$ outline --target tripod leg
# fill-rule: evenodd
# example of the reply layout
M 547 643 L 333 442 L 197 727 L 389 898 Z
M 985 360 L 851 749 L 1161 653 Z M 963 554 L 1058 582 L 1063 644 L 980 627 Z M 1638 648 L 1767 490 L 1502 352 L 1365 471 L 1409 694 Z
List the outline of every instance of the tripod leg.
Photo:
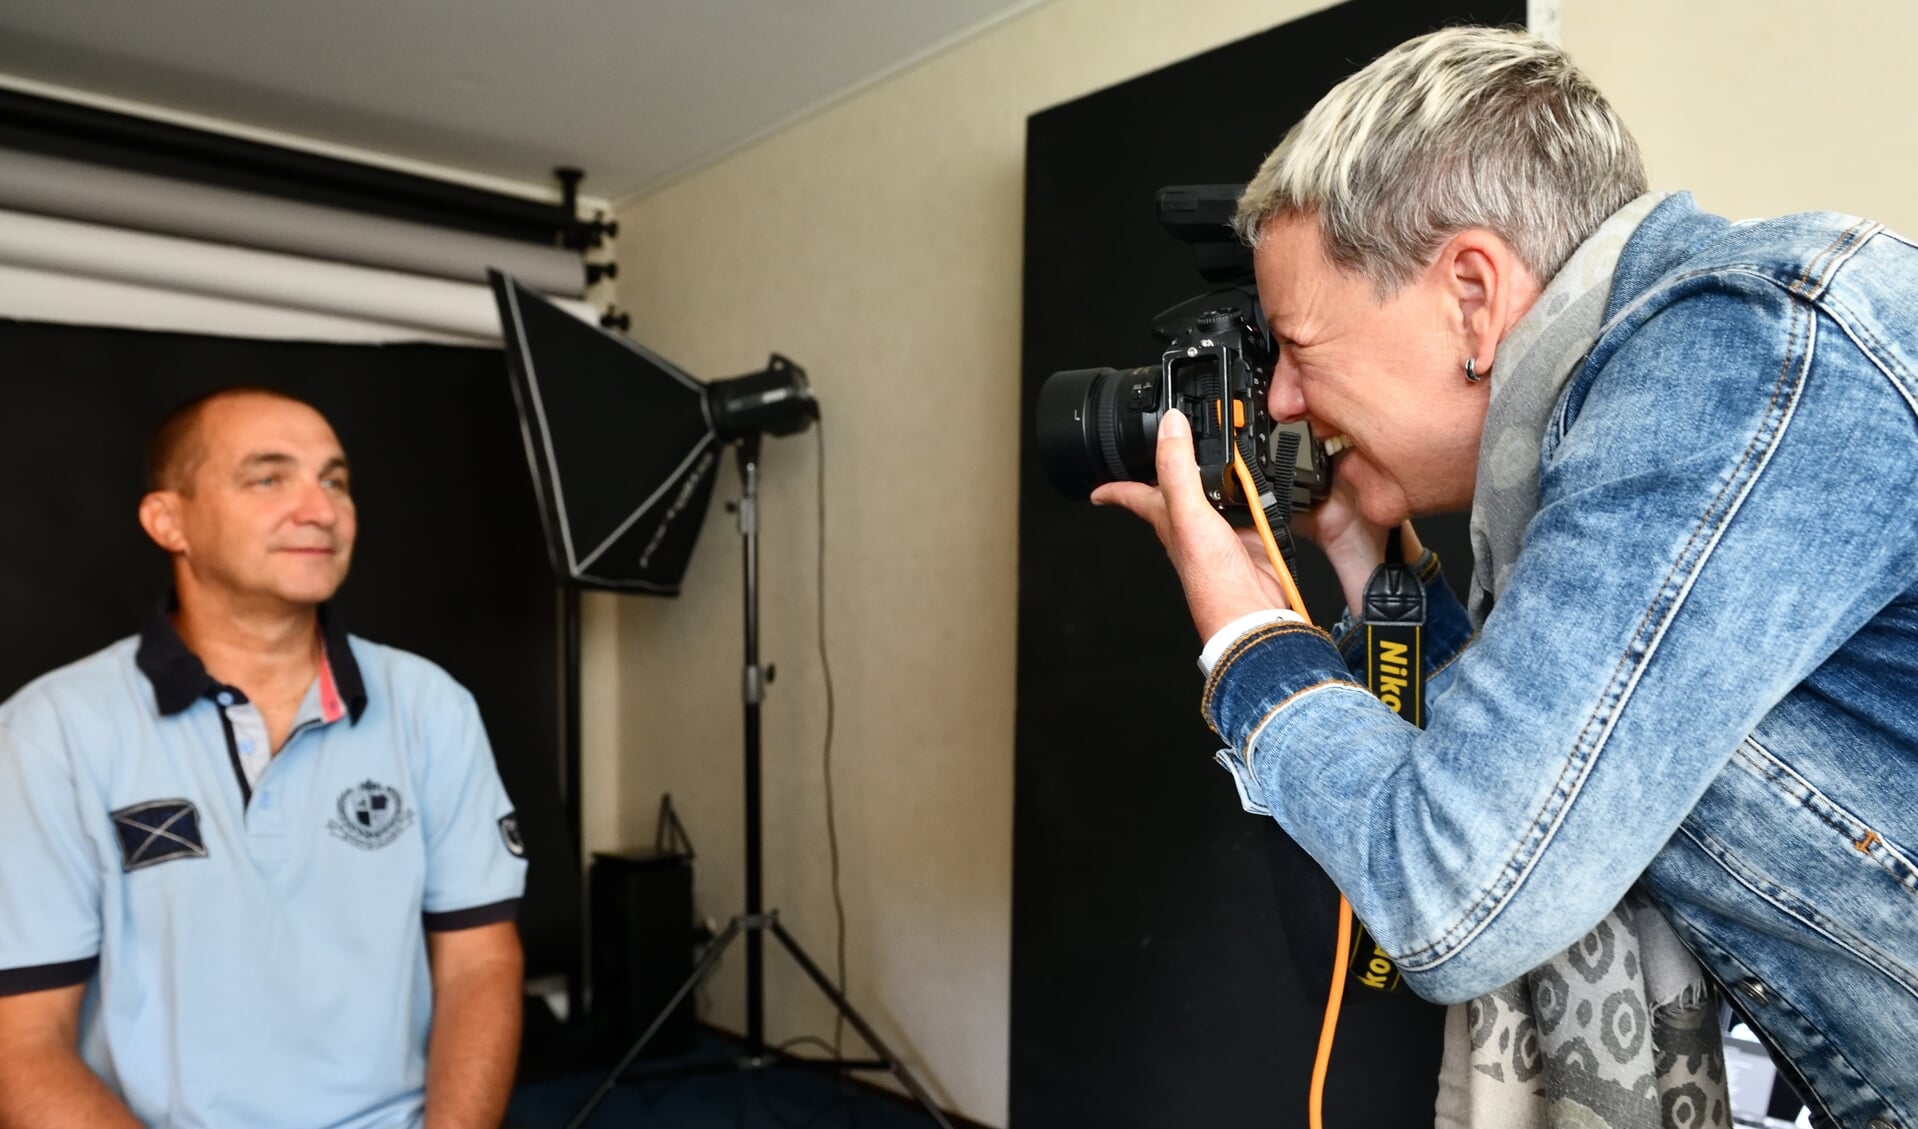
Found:
M 952 1129 L 950 1122 L 904 1063 L 883 1041 L 845 997 L 808 956 L 777 919 L 769 923 L 770 930 L 799 966 L 830 1000 L 866 1042 L 886 1063 L 889 1069 L 934 1122 L 943 1129 Z
M 710 972 L 731 942 L 739 936 L 742 928 L 741 918 L 735 917 L 709 947 L 682 985 L 601 1083 L 598 1088 L 567 1124 L 567 1129 L 582 1129 L 597 1107 L 618 1083 L 619 1079 L 674 1012 Z

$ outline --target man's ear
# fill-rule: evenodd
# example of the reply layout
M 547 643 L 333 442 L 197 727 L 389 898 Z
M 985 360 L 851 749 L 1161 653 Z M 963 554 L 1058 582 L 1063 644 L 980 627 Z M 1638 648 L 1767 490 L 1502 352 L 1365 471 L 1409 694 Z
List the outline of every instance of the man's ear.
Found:
M 138 508 L 138 517 L 143 529 L 156 544 L 170 554 L 185 554 L 189 549 L 181 524 L 179 510 L 181 499 L 179 494 L 173 491 L 162 490 L 148 493 L 142 498 Z

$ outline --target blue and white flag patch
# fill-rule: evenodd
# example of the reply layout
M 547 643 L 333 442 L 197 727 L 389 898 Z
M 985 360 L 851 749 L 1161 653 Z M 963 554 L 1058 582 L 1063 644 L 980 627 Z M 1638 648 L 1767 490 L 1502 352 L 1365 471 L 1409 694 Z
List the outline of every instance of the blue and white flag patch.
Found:
M 198 813 L 194 804 L 184 799 L 166 799 L 145 802 L 110 812 L 122 851 L 124 870 L 128 872 L 172 859 L 207 857 L 208 853 L 198 823 Z

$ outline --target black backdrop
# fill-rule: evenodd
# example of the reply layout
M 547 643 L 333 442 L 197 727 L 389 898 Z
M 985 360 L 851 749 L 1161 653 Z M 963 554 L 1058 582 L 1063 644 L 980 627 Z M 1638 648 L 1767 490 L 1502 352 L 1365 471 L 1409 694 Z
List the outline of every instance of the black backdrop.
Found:
M 1153 314 L 1203 289 L 1189 250 L 1157 227 L 1152 197 L 1163 184 L 1244 182 L 1288 127 L 1337 81 L 1399 41 L 1448 23 L 1522 23 L 1524 4 L 1355 0 L 1032 117 L 1028 125 L 1024 304 L 1020 594 L 1010 1112 L 1013 1127 L 1301 1126 L 1331 960 L 1337 890 L 1273 822 L 1242 813 L 1229 777 L 1209 760 L 1218 743 L 1199 719 L 1198 644 L 1173 573 L 1147 528 L 1128 515 L 1057 496 L 1035 460 L 1030 416 L 1039 385 L 1054 370 L 1156 363 L 1160 347 L 1147 331 Z M 1349 990 L 1328 1092 L 1328 1124 L 1427 1127 L 1433 1116 L 1442 1011 L 1401 993 L 1391 997 Z M 1454 584 L 1470 574 L 1462 519 L 1421 522 L 1421 534 L 1446 560 Z M 1317 620 L 1329 622 L 1343 604 L 1329 570 L 1309 549 L 1300 584 Z
M 520 919 L 530 975 L 572 972 L 580 946 L 577 851 L 561 797 L 560 616 L 503 361 L 497 350 L 418 345 L 388 347 L 278 342 L 0 321 L 0 583 L 0 700 L 36 676 L 135 632 L 169 586 L 165 560 L 136 524 L 146 438 L 165 412 L 193 395 L 238 382 L 278 387 L 314 403 L 332 421 L 353 465 L 361 529 L 354 566 L 337 602 L 352 633 L 424 655 L 443 666 L 475 695 L 527 842 L 530 868 Z

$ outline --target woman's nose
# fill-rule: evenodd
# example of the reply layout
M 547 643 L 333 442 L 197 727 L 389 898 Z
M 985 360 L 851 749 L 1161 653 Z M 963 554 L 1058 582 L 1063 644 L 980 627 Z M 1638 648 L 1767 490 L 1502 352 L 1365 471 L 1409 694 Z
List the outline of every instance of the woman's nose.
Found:
M 1303 395 L 1293 367 L 1282 358 L 1275 364 L 1267 404 L 1268 413 L 1278 422 L 1293 422 L 1305 417 L 1306 411 Z

